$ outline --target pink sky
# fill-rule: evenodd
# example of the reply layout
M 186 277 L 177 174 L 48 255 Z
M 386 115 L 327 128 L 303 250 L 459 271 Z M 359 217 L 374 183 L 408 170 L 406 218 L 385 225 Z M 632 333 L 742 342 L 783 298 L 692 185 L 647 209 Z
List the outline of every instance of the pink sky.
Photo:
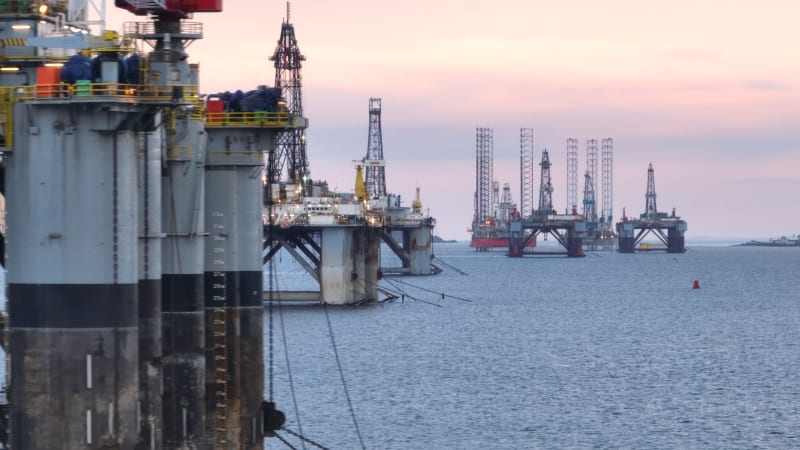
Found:
M 626 1 L 574 2 L 496 0 L 492 2 L 420 1 L 390 2 L 309 0 L 292 2 L 292 18 L 301 50 L 307 57 L 304 67 L 304 107 L 310 121 L 308 154 L 312 178 L 325 179 L 342 191 L 352 191 L 354 172 L 352 161 L 366 155 L 369 97 L 383 98 L 382 129 L 388 189 L 410 202 L 418 185 L 426 208 L 438 220 L 437 233 L 446 238 L 465 239 L 472 218 L 475 183 L 475 126 L 494 128 L 495 179 L 511 184 L 515 201 L 519 199 L 519 127 L 533 127 L 537 161 L 543 147 L 550 152 L 556 209 L 566 209 L 566 138 L 579 138 L 579 172 L 585 171 L 585 139 L 614 138 L 614 215 L 619 219 L 624 205 L 631 216 L 643 212 L 647 165 L 654 164 L 659 209 L 668 212 L 673 206 L 688 223 L 687 237 L 762 238 L 800 233 L 800 208 L 796 199 L 800 188 L 800 93 L 798 89 L 800 30 L 796 25 L 800 6 L 796 1 L 674 2 L 660 3 Z M 226 0 L 223 13 L 195 15 L 204 25 L 205 38 L 189 47 L 190 60 L 201 64 L 201 92 L 247 89 L 274 82 L 274 70 L 267 58 L 273 53 L 287 6 L 281 1 L 250 2 Z M 123 21 L 144 20 L 109 6 L 108 28 L 118 29 Z

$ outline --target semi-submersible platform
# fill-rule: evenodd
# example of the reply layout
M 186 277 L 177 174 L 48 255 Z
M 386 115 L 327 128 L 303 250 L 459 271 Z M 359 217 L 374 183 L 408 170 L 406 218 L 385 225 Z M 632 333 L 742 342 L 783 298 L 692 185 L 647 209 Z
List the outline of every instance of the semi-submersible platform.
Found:
M 264 396 L 263 267 L 276 241 L 294 250 L 300 238 L 319 266 L 311 270 L 322 280 L 332 276 L 339 291 L 325 292 L 320 301 L 351 303 L 358 279 L 377 279 L 381 267 L 353 256 L 359 248 L 363 254 L 380 255 L 379 239 L 389 213 L 327 214 L 354 219 L 352 224 L 317 222 L 315 208 L 347 208 L 332 201 L 323 206 L 324 194 L 311 200 L 315 186 L 296 170 L 290 183 L 276 179 L 285 136 L 300 136 L 307 123 L 297 100 L 290 109 L 285 98 L 300 84 L 255 89 L 250 103 L 205 102 L 198 89 L 199 66 L 188 62 L 187 46 L 204 35 L 202 24 L 188 20 L 196 13 L 221 12 L 222 0 L 116 0 L 116 5 L 148 20 L 124 24 L 122 32 L 91 33 L 86 1 L 0 1 L 0 179 L 7 212 L 0 253 L 6 272 L 7 304 L 2 343 L 7 356 L 6 401 L 0 409 L 0 444 L 12 449 L 262 449 L 264 438 L 281 426 L 281 416 Z M 268 159 L 266 204 L 301 205 L 306 224 L 284 224 L 282 215 L 265 214 L 264 156 Z M 274 63 L 282 75 L 292 62 L 282 58 Z M 432 231 L 431 221 L 419 220 L 414 230 Z M 292 168 L 307 167 L 292 154 Z M 322 237 L 314 237 L 308 227 L 320 227 Z M 292 29 L 286 18 L 280 39 Z M 290 200 L 294 187 L 306 191 Z M 265 230 L 272 238 L 264 245 Z

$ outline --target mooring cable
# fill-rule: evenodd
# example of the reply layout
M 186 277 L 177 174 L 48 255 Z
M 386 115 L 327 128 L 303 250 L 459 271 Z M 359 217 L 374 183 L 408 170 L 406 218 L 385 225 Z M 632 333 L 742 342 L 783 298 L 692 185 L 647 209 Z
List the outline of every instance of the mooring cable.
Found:
M 323 303 L 323 308 L 325 315 L 333 350 L 343 388 L 348 406 L 354 425 L 357 436 L 362 449 L 366 450 L 358 425 L 358 424 L 347 387 L 341 362 L 339 357 L 329 313 L 328 312 L 327 303 Z
M 313 440 L 282 426 L 281 430 L 285 431 L 290 434 L 298 438 L 302 441 L 306 442 L 320 449 L 324 450 L 328 450 L 330 449 L 318 443 Z
M 401 301 L 405 299 L 406 296 L 413 300 L 428 304 L 434 306 L 439 307 L 443 307 L 442 305 L 428 301 L 412 295 L 406 291 L 396 285 L 392 284 L 392 281 L 385 277 L 386 282 L 392 285 L 394 288 L 399 290 L 402 294 Z
M 363 279 L 363 286 L 365 291 L 369 287 L 373 287 L 384 294 L 394 296 L 383 300 L 373 300 L 378 303 L 383 303 L 387 301 L 391 301 L 396 299 L 396 297 L 399 297 L 399 294 L 388 289 L 380 285 L 380 282 L 376 281 L 374 282 L 369 280 Z M 371 303 L 373 301 L 358 302 L 356 305 Z
M 410 283 L 403 281 L 397 278 L 393 278 L 393 280 L 399 283 L 403 284 L 431 293 L 439 295 L 444 299 L 446 297 L 466 302 L 472 302 L 472 300 L 460 297 L 449 295 L 442 292 L 438 292 L 419 286 L 414 285 Z
M 454 266 L 450 264 L 438 257 L 435 257 L 434 260 L 451 269 L 462 275 L 467 275 L 469 274 L 465 272 Z
M 277 438 L 284 444 L 289 448 L 292 450 L 297 450 L 296 447 L 292 446 L 286 439 L 281 436 L 276 432 L 274 432 L 273 435 Z

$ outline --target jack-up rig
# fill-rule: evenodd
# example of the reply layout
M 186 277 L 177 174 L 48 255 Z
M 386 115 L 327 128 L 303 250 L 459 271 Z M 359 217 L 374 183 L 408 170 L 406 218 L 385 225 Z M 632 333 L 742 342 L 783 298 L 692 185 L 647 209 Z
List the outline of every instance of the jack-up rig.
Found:
M 674 207 L 671 214 L 657 211 L 653 163 L 648 166 L 647 177 L 646 205 L 645 210 L 638 219 L 628 219 L 623 211 L 622 221 L 616 224 L 619 241 L 618 252 L 623 253 L 634 253 L 637 249 L 645 251 L 663 250 L 669 253 L 685 253 L 685 240 L 684 236 L 687 229 L 687 223 L 676 215 Z M 652 246 L 643 242 L 644 238 L 650 234 L 656 236 L 663 246 Z
M 602 141 L 602 177 L 601 182 L 598 186 L 598 147 L 596 139 L 587 139 L 586 144 L 586 170 L 584 174 L 584 185 L 582 207 L 582 214 L 586 222 L 586 235 L 583 240 L 584 250 L 612 250 L 616 244 L 616 235 L 612 227 L 613 219 L 613 140 L 605 137 Z M 567 141 L 567 214 L 578 214 L 578 140 L 570 137 Z M 598 218 L 598 193 L 602 193 L 600 214 Z
M 411 209 L 400 206 L 400 197 L 386 192 L 380 117 L 382 100 L 372 97 L 369 104 L 370 122 L 367 154 L 357 167 L 354 193 L 340 193 L 329 191 L 327 183 L 310 179 L 304 131 L 301 127 L 285 130 L 278 139 L 278 144 L 267 165 L 264 205 L 264 264 L 270 264 L 283 249 L 299 264 L 319 288 L 311 290 L 275 290 L 264 293 L 264 301 L 310 301 L 334 305 L 366 303 L 379 300 L 379 293 L 392 296 L 378 287 L 383 270 L 380 266 L 381 241 L 386 242 L 402 261 L 402 268 L 393 271 L 403 274 L 422 275 L 439 273 L 433 262 L 432 246 L 434 219 L 423 215 L 419 194 Z M 289 113 L 299 117 L 302 110 L 302 62 L 306 59 L 300 52 L 288 11 L 273 58 L 276 71 L 275 85 L 288 88 L 287 107 Z M 402 245 L 392 237 L 392 230 L 402 234 Z M 283 174 L 284 161 L 287 165 L 285 180 Z M 363 177 L 364 166 L 367 172 L 366 184 Z
M 11 449 L 135 448 L 140 449 L 262 449 L 264 437 L 280 425 L 280 415 L 264 397 L 262 277 L 262 175 L 264 154 L 271 150 L 278 130 L 304 128 L 304 119 L 285 109 L 278 96 L 262 96 L 247 107 L 211 98 L 205 105 L 198 92 L 199 66 L 188 63 L 187 46 L 202 35 L 202 24 L 186 20 L 195 13 L 222 11 L 221 0 L 116 0 L 116 5 L 151 21 L 125 24 L 121 38 L 109 31 L 94 37 L 86 24 L 86 2 L 74 1 L 0 2 L 0 134 L 2 138 L 2 194 L 6 197 L 8 313 L 2 344 L 9 355 L 7 425 L 2 434 Z M 254 95 L 276 93 L 265 88 Z
M 499 182 L 493 179 L 493 129 L 478 127 L 476 131 L 476 189 L 474 199 L 474 213 L 471 229 L 472 234 L 470 246 L 478 251 L 487 251 L 493 249 L 509 249 L 509 223 L 518 218 L 520 212 L 513 202 L 510 185 L 504 182 L 501 195 Z M 521 172 L 520 195 L 523 211 L 532 211 L 533 185 L 533 133 L 531 128 L 522 128 L 520 134 L 520 150 Z M 536 239 L 532 239 L 526 244 L 530 248 L 536 247 Z

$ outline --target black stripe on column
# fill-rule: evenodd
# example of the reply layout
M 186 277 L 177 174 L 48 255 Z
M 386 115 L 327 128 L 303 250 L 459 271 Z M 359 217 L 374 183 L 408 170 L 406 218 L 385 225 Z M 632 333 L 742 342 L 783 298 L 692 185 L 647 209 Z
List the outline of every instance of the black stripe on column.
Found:
M 10 327 L 24 328 L 93 328 L 116 327 L 135 327 L 137 323 L 137 284 L 110 284 L 106 285 L 72 284 L 9 284 L 8 289 Z
M 259 271 L 246 271 L 226 272 L 205 272 L 205 308 L 222 307 L 257 307 L 262 305 L 263 273 Z
M 162 274 L 162 312 L 193 312 L 202 311 L 203 307 L 203 274 L 178 275 L 172 274 Z

